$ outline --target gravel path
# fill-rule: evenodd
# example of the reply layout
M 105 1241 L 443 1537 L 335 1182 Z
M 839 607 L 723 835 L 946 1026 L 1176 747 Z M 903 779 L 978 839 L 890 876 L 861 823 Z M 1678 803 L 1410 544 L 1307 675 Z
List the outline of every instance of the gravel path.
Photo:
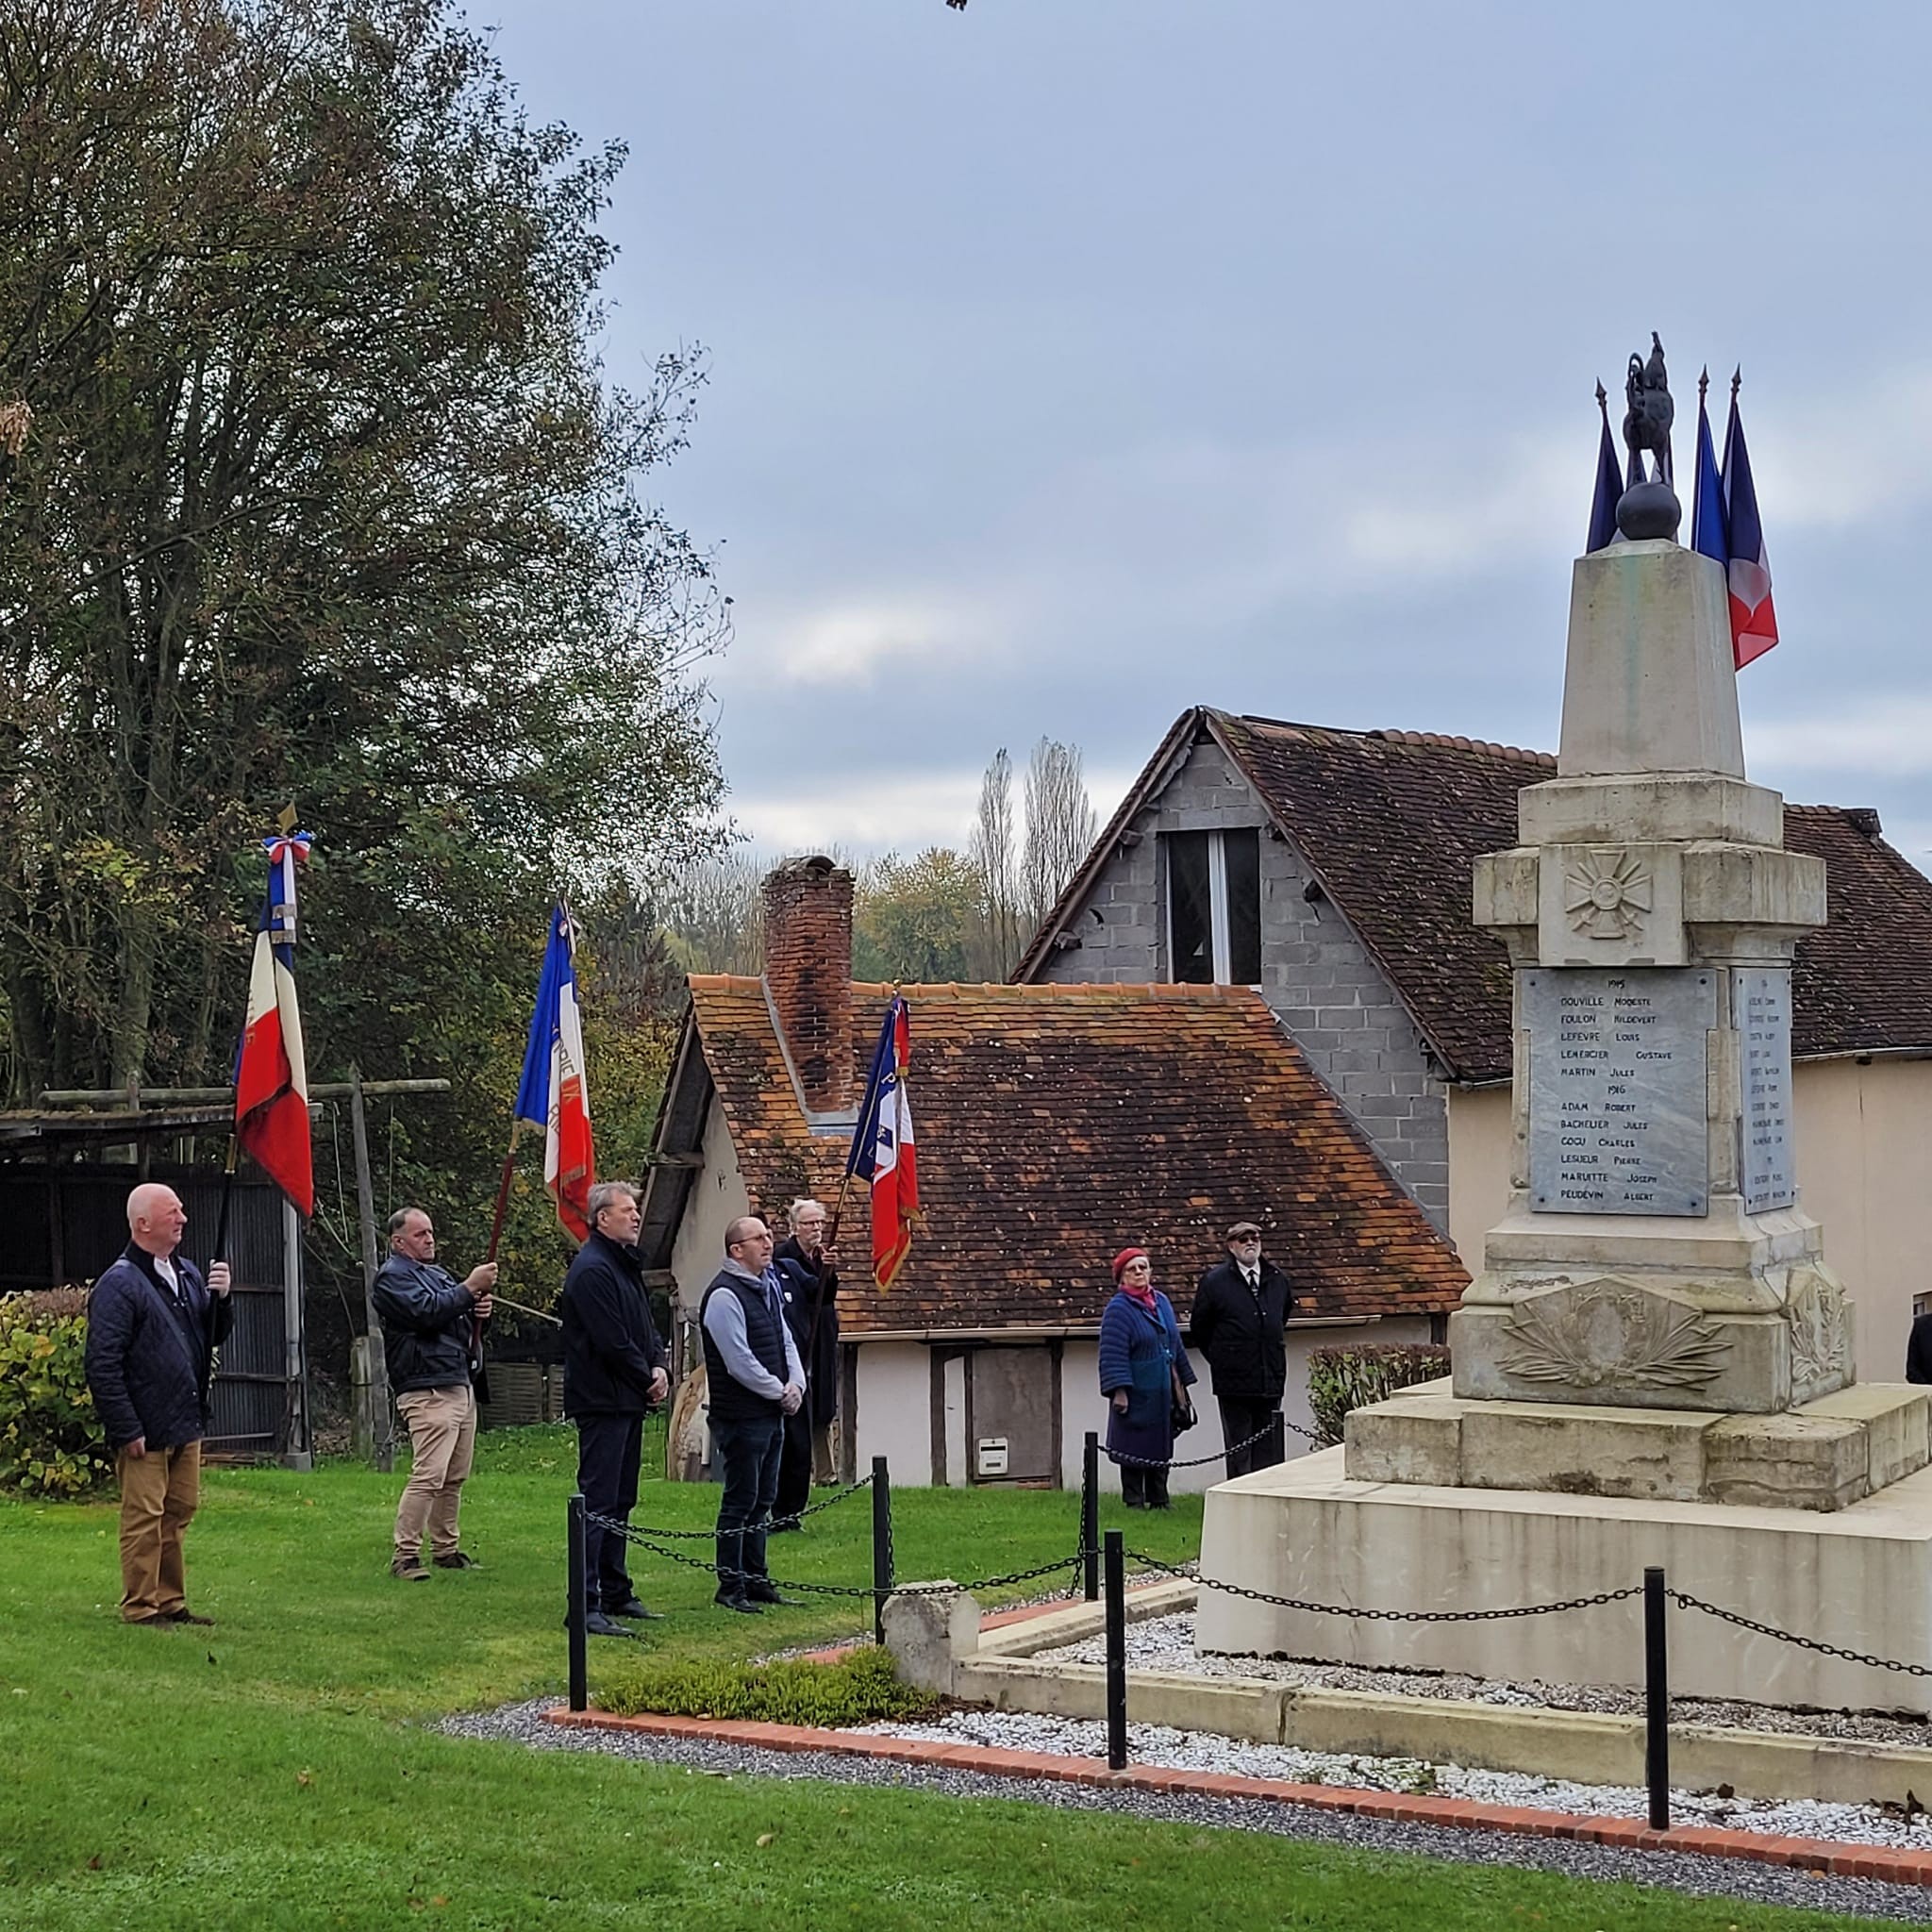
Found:
M 1289 1838 L 1489 1865 L 1506 1864 L 1591 1879 L 1662 1887 L 1694 1894 L 1912 1923 L 1932 1923 L 1932 1897 L 1919 1888 L 1833 1876 L 1814 1877 L 1794 1868 L 1682 1853 L 1635 1853 L 1605 1846 L 1465 1829 L 1373 1820 L 1292 1806 L 1127 1791 L 979 1774 L 943 1767 L 911 1765 L 818 1753 L 779 1753 L 630 1732 L 562 1730 L 541 1723 L 540 1713 L 555 1700 L 544 1699 L 447 1719 L 440 1727 L 453 1737 L 510 1741 L 541 1749 L 590 1751 L 684 1768 L 692 1774 L 749 1775 L 918 1790 L 959 1798 L 1009 1800 L 1061 1808 L 1110 1812 L 1197 1826 L 1266 1832 Z

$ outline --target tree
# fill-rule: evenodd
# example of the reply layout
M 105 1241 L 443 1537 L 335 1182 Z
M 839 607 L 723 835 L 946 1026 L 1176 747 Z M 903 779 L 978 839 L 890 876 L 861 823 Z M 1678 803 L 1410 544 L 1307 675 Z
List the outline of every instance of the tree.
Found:
M 854 977 L 862 980 L 925 982 L 965 981 L 974 978 L 972 948 L 983 913 L 983 878 L 979 866 L 953 849 L 934 847 L 908 861 L 891 853 L 865 867 L 857 884 L 854 926 Z
M 644 479 L 682 446 L 704 368 L 696 354 L 664 357 L 639 395 L 607 384 L 592 352 L 608 244 L 595 229 L 623 151 L 583 153 L 567 128 L 530 126 L 483 42 L 441 0 L 25 0 L 0 15 L 0 398 L 18 396 L 0 511 L 0 942 L 10 1088 L 220 1078 L 231 1055 L 260 864 L 249 848 L 289 797 L 319 833 L 301 966 L 313 1065 L 454 1066 L 507 1106 L 548 898 L 699 846 L 719 782 L 688 670 L 725 635 L 707 559 L 644 497 Z
M 980 975 L 990 979 L 1006 979 L 1017 962 L 1024 945 L 1022 894 L 1015 838 L 1011 759 L 1006 748 L 1001 746 L 984 773 L 970 851 L 982 877 L 983 927 L 978 964 Z
M 1029 934 L 1043 921 L 1094 843 L 1098 824 L 1084 783 L 1080 748 L 1042 737 L 1034 747 L 1024 781 L 1025 821 L 1022 888 Z

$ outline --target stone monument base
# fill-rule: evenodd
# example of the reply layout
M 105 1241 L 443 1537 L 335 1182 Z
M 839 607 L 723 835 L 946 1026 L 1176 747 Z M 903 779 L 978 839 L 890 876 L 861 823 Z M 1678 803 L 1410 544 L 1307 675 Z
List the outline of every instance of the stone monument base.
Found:
M 1352 1479 L 1340 1446 L 1217 1486 L 1206 1499 L 1201 1575 L 1311 1603 L 1406 1611 L 1502 1610 L 1637 1586 L 1647 1565 L 1663 1565 L 1671 1587 L 1790 1633 L 1876 1657 L 1932 1668 L 1932 1466 L 1833 1511 Z M 1640 1599 L 1542 1616 L 1447 1623 L 1368 1620 L 1291 1610 L 1203 1588 L 1196 1619 L 1202 1651 L 1459 1673 L 1495 1679 L 1639 1687 L 1644 1678 Z M 1669 1615 L 1670 1675 L 1674 1694 L 1827 1708 L 1901 1710 L 1932 1717 L 1932 1680 L 1830 1657 L 1675 1607 Z
M 1839 1510 L 1928 1465 L 1932 1390 L 1903 1385 L 1856 1385 L 1783 1413 L 1764 1415 L 1470 1400 L 1454 1396 L 1446 1377 L 1348 1415 L 1344 1472 L 1356 1481 L 1769 1507 L 1824 1511 Z

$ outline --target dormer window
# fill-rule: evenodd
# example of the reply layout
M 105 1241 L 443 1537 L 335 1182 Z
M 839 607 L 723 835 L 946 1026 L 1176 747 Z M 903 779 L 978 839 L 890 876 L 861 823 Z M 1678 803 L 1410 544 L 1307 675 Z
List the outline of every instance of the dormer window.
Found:
M 1260 941 L 1258 833 L 1251 829 L 1163 834 L 1161 841 L 1165 858 L 1169 970 L 1172 980 L 1177 983 L 1255 985 L 1260 980 Z

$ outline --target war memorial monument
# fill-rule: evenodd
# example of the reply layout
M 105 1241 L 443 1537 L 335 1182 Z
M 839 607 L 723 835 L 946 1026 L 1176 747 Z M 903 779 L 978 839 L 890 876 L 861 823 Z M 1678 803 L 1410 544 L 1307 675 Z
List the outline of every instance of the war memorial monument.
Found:
M 1218 1486 L 1206 1503 L 1202 1575 L 1315 1604 L 1392 1611 L 1491 1611 L 1624 1590 L 1661 1564 L 1671 1588 L 1767 1625 L 1857 1653 L 1932 1667 L 1932 1489 L 1926 1389 L 1856 1383 L 1851 1300 L 1826 1262 L 1825 1230 L 1802 1211 L 1791 1127 L 1790 1024 L 1793 949 L 1828 916 L 1823 861 L 1784 849 L 1781 796 L 1746 778 L 1723 565 L 1678 543 L 1661 349 L 1641 379 L 1633 358 L 1630 482 L 1616 508 L 1622 540 L 1574 562 L 1557 777 L 1521 791 L 1517 845 L 1475 862 L 1473 918 L 1507 944 L 1514 977 L 1513 1156 L 1508 1211 L 1487 1235 L 1480 1272 L 1449 1322 L 1454 1375 L 1349 1416 L 1344 1445 Z M 1546 1616 L 1424 1623 L 1309 1613 L 1204 1589 L 1196 1623 L 1199 1648 L 1587 1684 L 1642 1682 L 1641 1610 L 1629 1599 Z M 1829 1657 L 1682 1607 L 1671 1612 L 1672 1675 L 1679 1693 L 1815 1706 L 1932 1710 L 1927 1680 Z

